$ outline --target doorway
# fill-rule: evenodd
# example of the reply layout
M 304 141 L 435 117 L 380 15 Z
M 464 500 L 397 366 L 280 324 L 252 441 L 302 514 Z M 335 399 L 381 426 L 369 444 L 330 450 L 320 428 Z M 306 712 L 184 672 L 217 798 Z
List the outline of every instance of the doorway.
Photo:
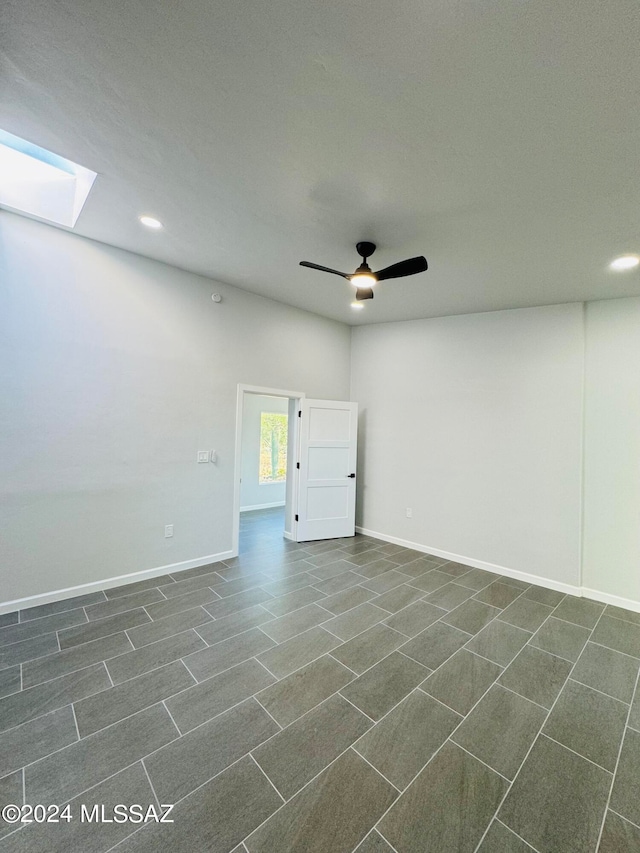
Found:
M 302 392 L 239 384 L 237 403 L 233 527 L 233 554 L 240 553 L 240 530 L 243 530 L 243 542 L 250 542 L 252 530 L 264 534 L 267 530 L 275 545 L 281 537 L 294 540 L 294 510 L 297 499 L 297 481 L 295 465 L 298 442 L 298 413 L 300 402 L 306 395 Z

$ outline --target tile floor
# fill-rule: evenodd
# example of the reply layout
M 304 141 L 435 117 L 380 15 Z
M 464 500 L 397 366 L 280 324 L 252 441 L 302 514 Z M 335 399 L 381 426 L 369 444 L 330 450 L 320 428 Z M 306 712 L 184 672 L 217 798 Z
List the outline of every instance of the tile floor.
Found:
M 291 853 L 450 853 L 526 853 L 640 852 L 640 614 L 561 594 L 364 537 L 299 545 L 283 541 L 280 510 L 243 515 L 240 558 L 0 617 L 0 803 L 70 803 L 73 821 L 15 827 L 0 822 L 0 851 L 130 853 Z M 82 806 L 104 805 L 106 815 L 117 805 L 172 803 L 174 824 L 94 823 L 80 820 Z

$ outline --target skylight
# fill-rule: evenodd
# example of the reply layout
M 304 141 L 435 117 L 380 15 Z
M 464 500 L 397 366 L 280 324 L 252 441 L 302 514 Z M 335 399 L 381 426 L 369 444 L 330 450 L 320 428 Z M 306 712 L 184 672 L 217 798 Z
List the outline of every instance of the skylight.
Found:
M 61 225 L 74 227 L 96 177 L 96 173 L 90 170 L 5 131 L 0 130 L 0 206 Z

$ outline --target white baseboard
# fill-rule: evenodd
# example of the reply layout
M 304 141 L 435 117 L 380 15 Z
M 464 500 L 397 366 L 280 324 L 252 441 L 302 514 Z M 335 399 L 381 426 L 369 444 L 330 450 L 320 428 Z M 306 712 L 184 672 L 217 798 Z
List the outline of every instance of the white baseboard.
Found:
M 285 501 L 277 501 L 279 502 L 264 503 L 262 504 L 240 507 L 240 513 L 251 511 L 285 506 Z
M 215 554 L 124 575 L 117 576 L 101 580 L 10 601 L 0 603 L 0 615 L 5 613 L 28 608 L 98 591 L 106 590 L 118 586 L 185 570 L 231 558 L 237 554 L 230 550 Z
M 283 533 L 283 537 L 288 540 L 291 541 L 295 541 L 292 533 L 284 529 Z
M 434 548 L 357 526 L 356 531 L 365 535 L 441 558 L 517 579 L 526 583 L 535 584 L 561 592 L 580 597 L 588 595 L 580 586 L 572 585 L 480 560 Z M 640 609 L 640 603 L 636 606 Z
M 600 602 L 635 612 L 640 612 L 640 601 L 637 601 L 583 587 L 582 592 L 583 596 Z

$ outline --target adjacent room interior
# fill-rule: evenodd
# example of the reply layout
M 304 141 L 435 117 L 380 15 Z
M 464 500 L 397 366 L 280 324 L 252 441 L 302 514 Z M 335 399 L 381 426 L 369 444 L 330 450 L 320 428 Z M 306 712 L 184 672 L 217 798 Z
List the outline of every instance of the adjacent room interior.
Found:
M 4 7 L 0 122 L 0 851 L 52 853 L 639 853 L 640 836 L 640 128 L 635 96 L 640 72 L 640 18 L 634 2 L 418 4 L 204 3 L 119 5 L 68 0 L 10 2 Z

